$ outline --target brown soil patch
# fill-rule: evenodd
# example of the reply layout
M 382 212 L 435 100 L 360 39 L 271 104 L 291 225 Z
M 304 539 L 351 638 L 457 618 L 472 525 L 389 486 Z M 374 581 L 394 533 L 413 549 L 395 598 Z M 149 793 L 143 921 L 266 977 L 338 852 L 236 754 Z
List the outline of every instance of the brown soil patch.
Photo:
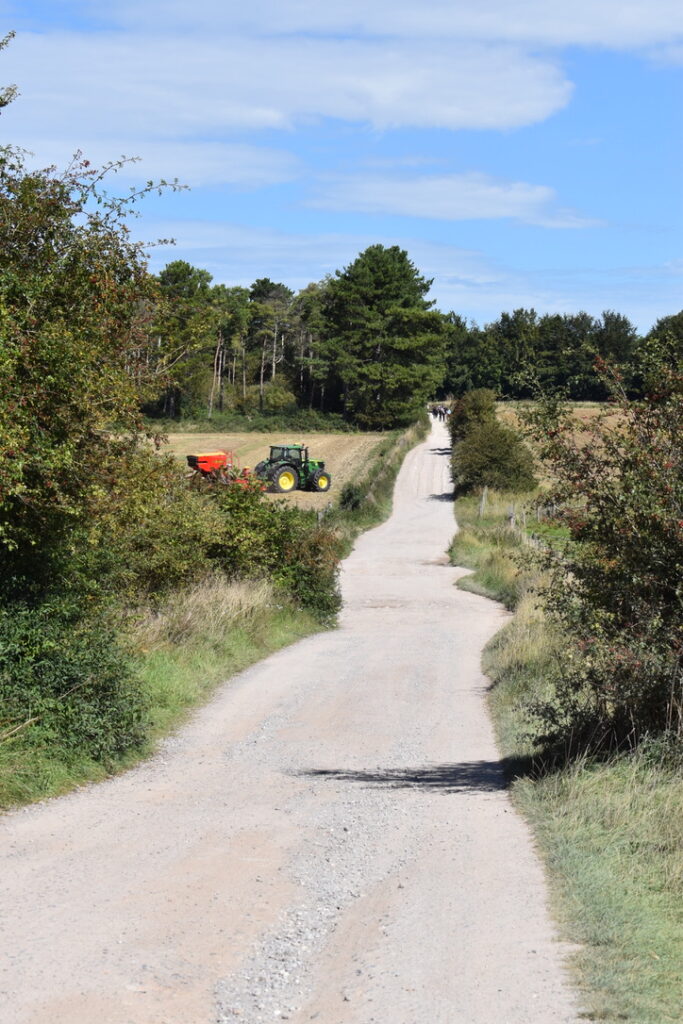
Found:
M 192 433 L 171 433 L 164 450 L 169 451 L 183 461 L 187 455 L 223 449 L 236 452 L 242 466 L 253 466 L 268 455 L 269 445 L 292 442 L 308 444 L 311 457 L 324 459 L 332 478 L 332 489 L 325 494 L 310 492 L 296 492 L 285 497 L 281 495 L 268 495 L 272 499 L 283 499 L 304 508 L 322 508 L 337 497 L 343 485 L 363 473 L 368 460 L 381 442 L 383 435 L 376 433 L 354 434 L 308 433 L 303 436 L 294 436 L 290 433 Z

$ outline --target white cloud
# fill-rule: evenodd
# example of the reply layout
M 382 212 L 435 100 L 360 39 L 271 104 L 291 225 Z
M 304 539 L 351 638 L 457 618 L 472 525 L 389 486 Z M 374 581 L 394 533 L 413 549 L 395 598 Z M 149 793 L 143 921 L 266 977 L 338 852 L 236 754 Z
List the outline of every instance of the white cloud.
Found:
M 683 43 L 676 43 L 656 49 L 650 54 L 657 63 L 666 65 L 679 66 L 683 65 Z
M 299 162 L 290 153 L 265 147 L 219 142 L 141 139 L 111 139 L 79 137 L 40 138 L 37 142 L 29 136 L 23 137 L 19 134 L 13 137 L 13 144 L 28 150 L 34 155 L 29 161 L 32 166 L 66 165 L 75 152 L 79 151 L 95 166 L 102 166 L 123 156 L 132 160 L 117 172 L 119 179 L 126 181 L 177 179 L 182 184 L 196 187 L 223 184 L 249 189 L 293 180 L 300 172 Z M 125 141 L 126 152 L 119 151 Z
M 34 132 L 95 137 L 189 137 L 205 131 L 287 128 L 323 116 L 385 129 L 401 126 L 506 129 L 539 122 L 569 103 L 572 87 L 552 60 L 526 54 L 515 46 L 400 40 L 389 42 L 294 38 L 278 39 L 146 35 L 61 33 L 47 35 L 21 34 L 3 57 L 3 74 L 21 88 L 21 123 Z
M 335 179 L 322 186 L 321 194 L 309 204 L 321 209 L 344 210 L 373 214 L 390 214 L 446 220 L 462 220 L 511 218 L 525 223 L 551 228 L 577 228 L 596 226 L 597 222 L 582 217 L 573 211 L 559 208 L 555 191 L 547 186 L 497 180 L 481 173 L 466 173 L 398 179 L 385 176 L 360 176 Z
M 184 0 L 116 0 L 103 9 L 100 0 L 82 0 L 82 6 L 106 23 L 140 27 L 179 27 L 191 31 L 233 31 L 255 35 L 302 33 L 324 35 L 451 39 L 508 42 L 550 46 L 589 45 L 638 49 L 650 45 L 668 42 L 683 31 L 683 8 L 679 0 L 576 0 L 569 4 L 564 0 L 426 0 L 418 5 L 412 0 L 346 0 L 342 3 L 324 3 L 319 0 L 255 0 L 239 6 L 220 0 L 200 0 L 190 5 Z

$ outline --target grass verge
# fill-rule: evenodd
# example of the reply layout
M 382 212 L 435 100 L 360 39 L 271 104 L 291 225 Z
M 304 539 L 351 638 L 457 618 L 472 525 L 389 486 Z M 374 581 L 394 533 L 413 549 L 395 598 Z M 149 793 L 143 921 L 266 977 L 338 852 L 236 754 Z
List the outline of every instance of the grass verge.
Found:
M 661 1024 L 682 1020 L 683 990 L 683 753 L 646 743 L 635 753 L 605 762 L 582 761 L 560 770 L 544 769 L 534 743 L 532 723 L 525 709 L 535 700 L 548 694 L 562 649 L 562 638 L 553 635 L 532 592 L 534 577 L 532 568 L 518 570 L 519 542 L 507 524 L 509 498 L 493 495 L 484 516 L 478 517 L 478 501 L 467 497 L 456 502 L 456 516 L 460 529 L 451 547 L 451 561 L 475 570 L 458 585 L 499 600 L 516 610 L 515 619 L 488 644 L 483 667 L 492 680 L 490 704 L 502 754 L 513 771 L 512 796 L 531 824 L 546 863 L 556 914 L 565 937 L 581 946 L 572 961 L 580 988 L 584 1019 L 637 1024 Z

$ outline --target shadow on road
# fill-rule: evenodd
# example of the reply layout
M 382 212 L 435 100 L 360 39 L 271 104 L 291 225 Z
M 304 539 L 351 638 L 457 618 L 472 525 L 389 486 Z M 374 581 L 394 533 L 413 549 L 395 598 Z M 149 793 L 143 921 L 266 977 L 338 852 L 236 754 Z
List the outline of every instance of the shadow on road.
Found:
M 453 491 L 450 491 L 439 494 L 429 494 L 429 500 L 434 501 L 451 502 L 451 504 L 455 500 Z
M 455 793 L 471 790 L 489 792 L 505 789 L 508 783 L 504 764 L 500 761 L 474 761 L 417 767 L 366 770 L 360 769 L 316 769 L 302 770 L 292 773 L 298 777 L 316 778 L 355 783 L 374 788 L 409 789 Z

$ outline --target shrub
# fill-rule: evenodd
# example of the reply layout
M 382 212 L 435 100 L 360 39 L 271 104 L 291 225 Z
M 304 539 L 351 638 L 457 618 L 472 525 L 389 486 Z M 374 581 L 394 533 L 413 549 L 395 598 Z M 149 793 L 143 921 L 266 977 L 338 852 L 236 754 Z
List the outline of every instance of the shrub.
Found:
M 490 422 L 496 420 L 496 397 L 494 392 L 488 389 L 474 389 L 452 403 L 449 421 L 449 427 L 453 445 L 463 439 L 469 430 L 475 426 L 485 422 Z
M 586 440 L 578 439 L 569 415 L 553 401 L 543 402 L 529 417 L 534 436 L 557 481 L 549 497 L 558 519 L 569 529 L 571 540 L 560 554 L 547 556 L 551 579 L 547 597 L 548 611 L 573 640 L 573 658 L 565 662 L 556 701 L 537 710 L 555 738 L 572 735 L 583 745 L 616 745 L 668 731 L 683 736 L 683 612 L 681 579 L 683 570 L 683 375 L 670 367 L 653 342 L 645 380 L 647 396 L 642 400 L 630 401 L 619 378 L 603 366 L 600 373 L 620 413 L 596 419 Z
M 117 639 L 113 626 L 101 615 L 85 615 L 73 598 L 53 597 L 36 606 L 17 602 L 0 607 L 0 704 L 3 716 L 1 739 L 9 743 L 14 738 L 33 745 L 53 745 L 69 755 L 88 755 L 97 761 L 125 753 L 143 740 L 143 707 L 135 685 L 133 663 Z
M 486 419 L 469 427 L 464 437 L 455 445 L 452 459 L 454 484 L 457 493 L 465 493 L 484 486 L 496 489 L 520 492 L 533 490 L 537 483 L 533 471 L 533 458 L 530 451 L 514 430 L 501 424 L 496 420 Z
M 151 430 L 194 432 L 270 432 L 283 430 L 301 432 L 339 432 L 346 433 L 355 432 L 357 428 L 345 421 L 340 414 L 324 413 L 314 409 L 302 408 L 292 408 L 284 410 L 243 413 L 233 410 L 215 412 L 210 419 L 204 415 L 197 419 L 183 418 L 175 420 L 156 419 L 148 418 L 148 424 Z
M 329 621 L 341 606 L 337 577 L 340 547 L 335 534 L 327 528 L 316 524 L 315 515 L 282 502 L 269 502 L 261 493 L 232 486 L 214 491 L 214 497 L 222 516 L 222 527 L 208 551 L 216 563 L 231 579 L 248 578 L 267 578 L 281 587 L 299 603 L 324 621 Z

